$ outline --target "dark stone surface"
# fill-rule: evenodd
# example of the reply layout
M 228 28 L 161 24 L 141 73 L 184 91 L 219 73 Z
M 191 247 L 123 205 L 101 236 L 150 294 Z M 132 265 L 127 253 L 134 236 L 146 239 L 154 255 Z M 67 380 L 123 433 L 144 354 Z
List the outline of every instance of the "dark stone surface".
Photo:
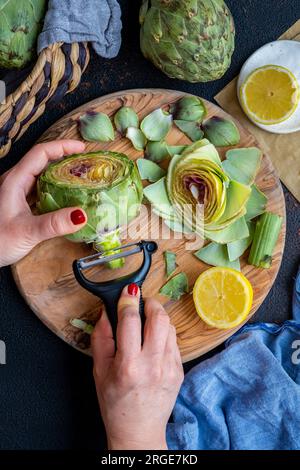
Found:
M 7 365 L 0 367 L 0 449 L 101 449 L 105 444 L 105 437 L 98 409 L 92 376 L 92 361 L 62 342 L 39 321 L 23 301 L 13 281 L 9 267 L 0 271 L 0 338 L 7 343 Z M 211 100 L 238 72 L 243 63 L 251 53 L 264 44 L 277 38 L 300 17 L 300 0 L 227 0 L 235 19 L 237 32 L 237 43 L 232 66 L 222 80 L 208 84 L 191 84 L 169 79 L 144 60 L 139 50 L 138 6 L 140 2 L 122 0 L 124 30 L 122 48 L 119 57 L 108 62 L 92 53 L 91 63 L 78 90 L 63 100 L 59 105 L 48 108 L 43 117 L 33 126 L 0 164 L 1 173 L 19 160 L 24 153 L 49 126 L 66 113 L 92 99 L 122 89 L 153 87 L 178 89 L 197 94 Z M 299 262 L 299 230 L 300 210 L 299 205 L 289 192 L 285 190 L 287 210 L 287 242 L 282 266 L 274 287 L 256 315 L 254 320 L 280 322 L 290 317 L 293 279 Z M 199 361 L 186 365 L 187 370 Z

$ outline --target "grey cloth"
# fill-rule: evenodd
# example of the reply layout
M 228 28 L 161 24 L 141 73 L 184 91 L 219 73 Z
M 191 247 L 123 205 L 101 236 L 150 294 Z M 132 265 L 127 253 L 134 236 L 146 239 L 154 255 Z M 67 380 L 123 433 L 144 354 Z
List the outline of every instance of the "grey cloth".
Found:
M 116 0 L 49 0 L 48 11 L 46 15 L 43 30 L 38 39 L 38 52 L 56 42 L 64 42 L 68 43 L 79 42 L 91 42 L 97 54 L 105 58 L 110 58 L 114 57 L 118 54 L 121 43 L 121 31 L 122 27 L 120 6 Z

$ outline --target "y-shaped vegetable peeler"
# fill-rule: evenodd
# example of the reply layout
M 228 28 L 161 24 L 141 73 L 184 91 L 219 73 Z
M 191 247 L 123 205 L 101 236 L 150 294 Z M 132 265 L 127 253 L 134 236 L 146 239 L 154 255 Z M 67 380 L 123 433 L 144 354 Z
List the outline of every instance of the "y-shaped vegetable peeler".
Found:
M 136 283 L 141 289 L 143 283 L 146 278 L 151 266 L 152 256 L 156 251 L 158 247 L 156 243 L 152 241 L 142 241 L 138 243 L 132 243 L 119 247 L 114 250 L 109 249 L 109 256 L 105 252 L 97 253 L 87 257 L 73 261 L 73 269 L 75 277 L 81 286 L 100 298 L 104 303 L 112 327 L 114 338 L 116 337 L 117 319 L 117 305 L 121 292 L 125 286 L 132 283 Z M 139 269 L 132 273 L 113 280 L 101 282 L 95 282 L 88 279 L 84 276 L 83 271 L 94 266 L 101 265 L 113 260 L 130 256 L 143 251 L 143 262 Z M 143 325 L 144 323 L 144 306 L 141 291 L 140 302 L 140 313 Z M 119 251 L 113 255 L 112 251 Z

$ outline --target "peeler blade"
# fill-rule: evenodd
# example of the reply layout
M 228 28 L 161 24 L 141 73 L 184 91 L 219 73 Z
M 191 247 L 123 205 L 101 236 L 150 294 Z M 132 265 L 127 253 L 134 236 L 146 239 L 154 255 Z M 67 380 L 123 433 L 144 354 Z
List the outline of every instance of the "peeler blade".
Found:
M 103 251 L 77 260 L 78 265 L 81 270 L 85 270 L 95 266 L 102 265 L 114 260 L 130 256 L 138 253 L 142 251 L 144 242 L 140 242 L 136 243 L 131 243 L 112 249 L 108 251 Z M 114 251 L 117 251 L 117 253 L 113 254 Z

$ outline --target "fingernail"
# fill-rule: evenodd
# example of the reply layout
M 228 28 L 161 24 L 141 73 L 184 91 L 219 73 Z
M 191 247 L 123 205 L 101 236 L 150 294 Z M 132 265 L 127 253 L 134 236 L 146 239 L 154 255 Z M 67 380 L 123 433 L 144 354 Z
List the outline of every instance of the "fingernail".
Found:
M 86 220 L 85 214 L 79 209 L 77 209 L 71 213 L 71 220 L 74 225 L 76 225 L 83 224 Z
M 137 284 L 133 283 L 132 282 L 129 286 L 128 284 L 128 294 L 132 296 L 137 296 L 139 288 Z

